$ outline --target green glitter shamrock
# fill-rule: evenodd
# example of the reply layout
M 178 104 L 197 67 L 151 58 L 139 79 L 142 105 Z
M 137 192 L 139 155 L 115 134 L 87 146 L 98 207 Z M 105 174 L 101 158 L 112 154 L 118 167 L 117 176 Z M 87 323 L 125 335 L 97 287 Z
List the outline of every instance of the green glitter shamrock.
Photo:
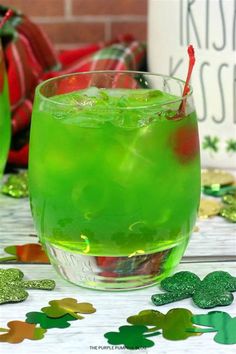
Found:
M 91 303 L 78 303 L 76 299 L 70 298 L 64 298 L 60 300 L 53 300 L 49 302 L 50 306 L 42 308 L 41 310 L 49 317 L 56 318 L 63 316 L 66 314 L 70 314 L 72 316 L 77 319 L 83 319 L 84 317 L 76 313 L 88 314 L 96 312 L 96 310 Z
M 205 136 L 203 141 L 202 146 L 204 150 L 209 150 L 213 152 L 218 152 L 219 148 L 218 149 L 219 138 L 215 136 L 213 137 L 212 137 L 208 135 L 206 136 Z
M 233 222 L 235 223 L 236 221 L 236 206 L 234 205 L 228 205 L 230 206 L 225 206 L 221 208 L 220 213 L 220 215 L 227 219 L 228 221 Z
M 232 139 L 230 139 L 226 141 L 227 146 L 226 147 L 226 151 L 229 152 L 236 152 L 236 140 Z
M 169 311 L 165 315 L 158 311 L 152 310 L 145 310 L 141 311 L 138 315 L 132 316 L 127 319 L 127 323 L 128 322 L 135 325 L 155 326 L 151 328 L 150 327 L 149 332 L 157 330 L 162 329 L 162 333 L 163 337 L 169 340 L 182 340 L 194 335 L 198 335 L 200 334 L 195 332 L 196 327 L 193 326 L 191 319 L 193 315 L 189 310 L 182 308 L 177 308 Z M 191 329 L 190 328 L 194 330 L 191 332 L 187 332 L 187 329 Z
M 105 333 L 104 337 L 108 339 L 108 343 L 111 344 L 117 345 L 118 344 L 122 344 L 128 349 L 133 349 L 146 348 L 154 346 L 154 342 L 146 338 L 148 337 L 155 336 L 160 334 L 160 332 L 157 332 L 149 334 L 144 335 L 146 334 L 143 333 L 148 332 L 148 328 L 146 326 L 140 325 L 128 326 L 126 325 L 124 326 L 119 327 L 119 332 L 109 332 Z
M 47 329 L 54 328 L 66 328 L 70 326 L 70 322 L 69 324 L 68 321 L 74 321 L 77 319 L 76 318 L 68 314 L 58 318 L 54 318 L 48 317 L 45 313 L 41 312 L 30 312 L 26 314 L 26 320 L 25 322 L 33 324 L 39 324 L 41 328 Z
M 34 280 L 26 281 L 22 280 L 25 274 L 18 269 L 10 268 L 8 269 L 0 269 L 0 304 L 11 302 L 15 302 L 24 301 L 28 296 L 28 292 L 24 289 L 31 289 L 52 290 L 55 288 L 55 281 L 46 279 L 42 280 Z
M 235 187 L 231 190 L 226 193 L 228 194 L 226 194 L 222 197 L 222 201 L 228 205 L 231 205 L 236 207 L 236 186 L 233 186 Z
M 214 332 L 218 332 L 213 339 L 218 343 L 225 344 L 236 344 L 236 317 L 232 318 L 228 313 L 219 311 L 212 311 L 207 314 L 194 315 L 192 318 L 193 323 L 198 325 L 211 327 L 213 328 L 205 328 L 207 329 L 202 328 L 194 329 L 194 330 L 202 333 Z M 189 329 L 192 331 L 193 329 Z
M 152 302 L 158 306 L 191 297 L 196 305 L 201 308 L 210 308 L 218 306 L 223 306 L 230 305 L 234 299 L 232 292 L 236 291 L 236 277 L 231 276 L 229 273 L 221 271 L 217 271 L 210 273 L 201 281 L 199 277 L 193 273 L 187 271 L 183 271 L 165 279 L 160 284 L 162 288 L 167 293 L 161 294 L 156 294 L 152 296 Z
M 26 172 L 20 172 L 22 173 L 10 175 L 7 180 L 3 185 L 1 189 L 1 192 L 12 197 L 17 198 L 27 197 L 29 195 L 28 186 L 28 173 Z

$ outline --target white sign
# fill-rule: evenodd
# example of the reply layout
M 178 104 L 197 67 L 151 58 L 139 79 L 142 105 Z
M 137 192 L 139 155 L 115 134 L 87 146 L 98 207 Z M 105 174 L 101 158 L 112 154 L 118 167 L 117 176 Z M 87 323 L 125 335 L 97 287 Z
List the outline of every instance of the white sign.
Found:
M 236 168 L 236 0 L 149 0 L 148 45 L 148 53 L 149 71 L 165 74 L 186 80 L 188 64 L 187 45 L 192 44 L 195 49 L 196 62 L 193 73 L 191 82 L 194 92 L 194 98 L 198 116 L 201 144 L 201 157 L 203 166 L 208 167 Z

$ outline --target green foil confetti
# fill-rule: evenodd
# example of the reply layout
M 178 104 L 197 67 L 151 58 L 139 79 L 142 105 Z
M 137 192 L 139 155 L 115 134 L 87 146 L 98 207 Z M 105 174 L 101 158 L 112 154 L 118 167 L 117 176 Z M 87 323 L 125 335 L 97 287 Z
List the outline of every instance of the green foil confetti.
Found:
M 165 315 L 162 313 L 156 310 L 148 309 L 149 310 L 144 310 L 140 311 L 137 315 L 131 316 L 127 318 L 127 322 L 133 325 L 138 325 L 153 326 L 155 327 L 149 328 L 149 331 L 157 330 L 156 329 L 158 325 L 160 329 L 161 327 L 160 323 L 161 324 L 162 324 L 165 318 Z
M 68 314 L 58 318 L 54 318 L 48 317 L 45 313 L 41 312 L 30 312 L 26 314 L 26 322 L 28 323 L 35 324 L 39 324 L 41 328 L 47 329 L 54 328 L 66 328 L 70 326 L 69 320 L 70 321 L 74 321 L 77 319 L 76 318 Z
M 0 332 L 5 332 L 4 334 L 0 335 L 0 342 L 5 342 L 9 343 L 14 344 L 20 343 L 26 339 L 31 340 L 40 340 L 44 338 L 44 334 L 48 331 L 40 327 L 36 328 L 35 324 L 31 324 L 21 321 L 11 321 L 7 324 L 9 329 L 0 329 Z
M 28 173 L 26 172 L 22 172 L 18 174 L 13 174 L 9 176 L 7 180 L 3 185 L 1 189 L 2 193 L 15 198 L 19 198 L 28 197 L 29 194 L 28 189 Z
M 220 211 L 220 215 L 227 219 L 228 221 L 233 222 L 235 223 L 236 221 L 236 205 L 232 205 L 228 206 L 224 206 Z
M 227 194 L 227 193 L 236 191 L 236 186 L 222 186 L 218 184 L 213 185 L 211 186 L 204 186 L 203 185 L 202 190 L 204 194 L 216 197 L 222 197 Z
M 201 281 L 194 273 L 188 272 L 180 272 L 171 277 L 164 279 L 160 284 L 162 289 L 167 292 L 163 294 L 156 294 L 152 296 L 152 302 L 157 306 L 159 306 L 186 298 L 192 297 L 195 304 L 196 305 L 201 308 L 212 308 L 218 306 L 226 306 L 231 304 L 234 299 L 232 292 L 236 291 L 236 277 L 231 276 L 229 273 L 222 271 L 216 271 L 211 273 L 210 273 Z
M 141 311 L 138 315 L 130 316 L 127 320 L 127 322 L 136 325 L 154 326 L 155 327 L 149 328 L 149 332 L 162 329 L 162 333 L 163 337 L 169 340 L 182 340 L 186 339 L 191 336 L 195 335 L 199 335 L 199 333 L 195 333 L 194 331 L 196 328 L 192 323 L 191 319 L 193 315 L 189 310 L 182 308 L 175 308 L 177 309 L 172 309 L 165 315 L 158 311 L 152 310 L 147 310 Z M 193 332 L 188 332 L 187 329 L 193 329 Z
M 211 328 L 206 328 L 190 329 L 190 331 L 197 331 L 203 333 L 213 332 L 217 332 L 214 337 L 214 341 L 221 344 L 236 344 L 236 317 L 232 318 L 228 313 L 219 311 L 213 311 L 206 314 L 195 315 L 191 318 L 193 323 L 198 325 L 210 327 Z
M 58 318 L 65 315 L 65 314 L 69 314 L 77 319 L 83 319 L 84 317 L 80 315 L 76 314 L 78 313 L 83 314 L 90 314 L 96 312 L 96 310 L 91 303 L 78 303 L 76 299 L 72 298 L 64 298 L 60 300 L 53 300 L 49 302 L 50 306 L 42 308 L 41 310 L 49 317 L 54 318 Z
M 109 332 L 105 333 L 104 337 L 108 339 L 108 343 L 110 344 L 117 345 L 121 345 L 123 344 L 127 349 L 131 349 L 148 348 L 154 346 L 155 343 L 147 338 L 153 336 L 160 335 L 160 332 L 159 332 L 148 334 L 148 328 L 145 326 L 141 325 L 129 326 L 126 325 L 124 326 L 119 327 L 119 332 Z M 147 333 L 146 335 L 144 334 Z
M 19 269 L 11 268 L 8 269 L 0 269 L 0 304 L 12 302 L 17 302 L 24 301 L 28 296 L 28 292 L 24 289 L 31 289 L 52 290 L 55 288 L 55 282 L 50 279 L 23 281 L 24 274 Z

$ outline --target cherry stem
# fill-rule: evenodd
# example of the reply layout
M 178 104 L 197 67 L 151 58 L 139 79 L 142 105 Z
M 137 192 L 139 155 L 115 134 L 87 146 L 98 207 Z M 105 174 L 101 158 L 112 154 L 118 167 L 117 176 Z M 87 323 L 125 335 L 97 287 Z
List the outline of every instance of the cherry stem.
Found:
M 6 22 L 13 16 L 14 12 L 12 9 L 9 9 L 6 13 L 2 19 L 0 23 L 0 29 L 2 29 Z
M 194 49 L 192 45 L 189 45 L 188 48 L 189 63 L 187 77 L 184 88 L 183 92 L 182 97 L 185 97 L 188 93 L 190 89 L 189 87 L 189 83 L 191 78 L 192 72 L 195 62 L 195 58 Z M 179 110 L 182 114 L 183 113 L 185 112 L 186 104 L 186 98 L 184 98 L 181 103 Z

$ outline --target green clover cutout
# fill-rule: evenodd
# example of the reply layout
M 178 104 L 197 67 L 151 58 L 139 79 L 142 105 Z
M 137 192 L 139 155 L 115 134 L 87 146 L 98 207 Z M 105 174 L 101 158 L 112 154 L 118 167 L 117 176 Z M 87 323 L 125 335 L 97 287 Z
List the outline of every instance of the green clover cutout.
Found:
M 69 314 L 73 317 L 77 319 L 83 319 L 84 317 L 76 313 L 89 314 L 94 313 L 96 310 L 91 303 L 78 303 L 76 299 L 70 298 L 63 298 L 65 299 L 57 300 L 53 300 L 49 302 L 49 306 L 41 309 L 48 317 L 57 318 L 61 317 L 67 314 Z
M 230 139 L 226 141 L 226 151 L 229 152 L 234 152 L 235 154 L 236 150 L 236 140 L 232 139 Z
M 0 304 L 11 302 L 17 302 L 24 301 L 28 296 L 28 292 L 24 289 L 31 289 L 52 290 L 55 288 L 55 281 L 47 279 L 41 280 L 33 280 L 27 281 L 23 280 L 24 275 L 25 274 L 18 269 L 10 268 L 8 269 L 0 269 Z
M 70 326 L 69 320 L 70 321 L 74 321 L 77 319 L 76 318 L 68 314 L 58 318 L 54 318 L 48 317 L 45 313 L 41 312 L 30 312 L 26 314 L 26 318 L 25 322 L 33 324 L 39 324 L 41 328 L 45 329 L 56 328 L 66 328 Z
M 212 136 L 212 137 L 208 135 L 204 137 L 202 144 L 203 149 L 206 150 L 210 150 L 212 152 L 218 152 L 219 148 L 218 146 L 219 142 L 219 138 L 216 136 Z
M 229 273 L 221 271 L 216 271 L 209 274 L 201 281 L 199 277 L 193 273 L 185 271 L 177 273 L 174 275 L 163 280 L 160 285 L 162 289 L 167 292 L 163 294 L 156 294 L 152 296 L 152 301 L 156 306 L 160 306 L 169 303 L 191 297 L 196 305 L 201 308 L 210 308 L 218 306 L 223 306 L 230 305 L 234 299 L 232 292 L 236 291 L 236 277 L 231 276 Z
M 181 308 L 177 308 L 169 311 L 165 315 L 158 311 L 152 310 L 147 310 L 141 311 L 138 315 L 132 316 L 127 319 L 127 322 L 134 325 L 140 325 L 153 326 L 155 327 L 149 328 L 149 332 L 162 329 L 162 333 L 163 337 L 169 340 L 182 340 L 194 335 L 200 335 L 194 332 L 195 326 L 193 326 L 191 319 L 193 315 L 189 310 Z M 190 328 L 194 330 L 191 332 L 187 332 Z
M 108 343 L 111 344 L 117 345 L 122 344 L 128 349 L 133 349 L 146 348 L 154 346 L 154 342 L 146 338 L 148 337 L 155 336 L 160 334 L 160 332 L 156 332 L 151 334 L 146 334 L 145 336 L 145 332 L 148 332 L 148 328 L 146 326 L 140 325 L 130 326 L 126 325 L 124 326 L 119 327 L 119 332 L 109 332 L 105 333 L 104 337 L 108 339 Z
M 232 318 L 228 313 L 219 311 L 212 311 L 207 314 L 194 315 L 192 318 L 193 323 L 198 325 L 212 327 L 210 328 L 200 328 L 193 330 L 203 333 L 213 332 L 217 332 L 214 339 L 217 343 L 226 344 L 236 344 L 236 317 Z

